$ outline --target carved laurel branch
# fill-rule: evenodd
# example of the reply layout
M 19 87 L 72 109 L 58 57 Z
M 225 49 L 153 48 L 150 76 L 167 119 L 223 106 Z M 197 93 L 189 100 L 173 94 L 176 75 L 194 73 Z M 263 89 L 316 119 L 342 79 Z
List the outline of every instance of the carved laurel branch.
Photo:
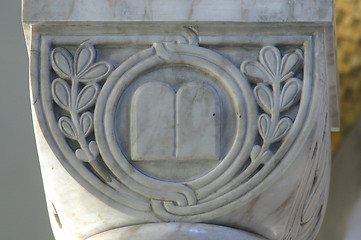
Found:
M 59 77 L 52 82 L 52 95 L 55 102 L 58 106 L 67 112 L 69 116 L 63 116 L 59 118 L 58 123 L 60 129 L 63 135 L 67 138 L 77 141 L 80 147 L 75 152 L 76 157 L 83 162 L 88 162 L 105 181 L 111 180 L 105 170 L 101 167 L 97 161 L 99 154 L 98 144 L 93 140 L 88 143 L 87 138 L 93 131 L 93 116 L 90 110 L 94 105 L 100 89 L 98 83 L 109 75 L 113 67 L 108 63 L 103 61 L 99 62 L 95 62 L 96 56 L 96 52 L 93 46 L 87 43 L 82 43 L 76 51 L 73 57 L 69 51 L 63 48 L 58 47 L 53 50 L 50 57 L 52 68 Z
M 241 64 L 241 70 L 247 77 L 249 81 L 255 84 L 254 93 L 256 100 L 259 106 L 264 112 L 258 117 L 258 130 L 263 142 L 262 147 L 259 145 L 255 145 L 252 150 L 250 155 L 252 162 L 264 163 L 274 155 L 270 148 L 271 144 L 281 140 L 285 137 L 292 125 L 292 120 L 286 116 L 280 115 L 296 104 L 300 97 L 302 86 L 302 81 L 295 77 L 301 69 L 303 65 L 303 52 L 299 49 L 286 53 L 282 58 L 280 52 L 275 46 L 264 46 L 259 53 L 259 61 L 247 60 Z

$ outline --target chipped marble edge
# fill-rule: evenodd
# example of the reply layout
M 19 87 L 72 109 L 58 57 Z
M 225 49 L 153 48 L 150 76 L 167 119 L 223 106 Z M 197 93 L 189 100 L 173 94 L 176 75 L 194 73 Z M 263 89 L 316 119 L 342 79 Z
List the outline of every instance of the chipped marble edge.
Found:
M 117 22 L 121 21 L 126 22 L 151 21 L 151 22 L 164 21 L 206 21 L 245 22 L 333 22 L 333 0 L 305 0 L 301 1 L 291 0 L 276 0 L 278 2 L 266 0 L 225 0 L 221 1 L 217 0 L 189 0 L 185 1 L 173 0 L 117 0 L 113 1 L 95 0 L 82 1 L 72 0 L 22 0 L 23 14 L 22 12 L 23 22 L 42 22 L 50 21 L 54 22 L 69 21 L 84 21 Z

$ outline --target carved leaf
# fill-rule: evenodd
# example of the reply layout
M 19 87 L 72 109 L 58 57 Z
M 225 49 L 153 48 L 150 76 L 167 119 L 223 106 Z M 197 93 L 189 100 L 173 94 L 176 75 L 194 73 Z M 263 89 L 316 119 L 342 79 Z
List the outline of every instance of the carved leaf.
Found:
M 291 118 L 285 117 L 281 119 L 277 125 L 275 132 L 273 136 L 272 141 L 273 142 L 279 141 L 281 139 L 286 135 L 292 124 Z
M 99 154 L 99 149 L 96 142 L 95 141 L 91 141 L 89 144 L 89 149 L 92 154 L 94 157 L 95 159 Z
M 91 82 L 96 82 L 101 80 L 107 77 L 110 73 L 112 69 L 112 67 L 109 63 L 102 61 L 103 62 L 98 62 L 90 66 L 83 71 L 78 77 L 80 82 L 84 82 L 82 83 L 93 81 Z
M 302 83 L 299 79 L 295 78 L 291 78 L 293 79 L 288 80 L 284 86 L 281 93 L 280 104 L 281 108 L 281 112 L 286 110 L 288 109 L 299 100 L 300 94 L 302 87 Z
M 77 76 L 81 76 L 83 73 L 83 72 L 87 70 L 91 64 L 93 64 L 94 61 L 96 56 L 96 52 L 94 48 L 91 44 L 86 43 L 82 43 L 74 55 L 74 68 L 77 75 Z
M 67 82 L 59 77 L 52 82 L 52 95 L 55 102 L 62 108 L 68 110 L 70 107 L 70 88 Z
M 80 118 L 80 122 L 81 128 L 84 134 L 84 137 L 87 137 L 89 135 L 93 128 L 92 115 L 90 112 L 86 112 L 82 114 Z
M 283 58 L 282 57 L 281 70 L 281 82 L 282 82 L 288 79 L 293 76 L 301 69 L 303 62 L 303 54 L 301 50 L 299 49 L 297 49 L 293 52 L 285 54 Z
M 61 131 L 64 135 L 66 137 L 75 140 L 77 139 L 77 134 L 73 123 L 72 120 L 65 116 L 64 116 L 60 118 L 58 124 Z
M 92 106 L 96 100 L 98 94 L 99 88 L 99 86 L 95 83 L 90 83 L 84 87 L 79 94 L 77 98 L 76 103 L 77 111 L 81 112 L 82 111 Z
M 256 99 L 258 103 L 263 110 L 269 114 L 271 114 L 273 107 L 273 102 L 272 91 L 268 86 L 264 84 L 260 84 L 255 87 L 254 92 Z
M 70 80 L 72 78 L 73 74 L 73 58 L 70 52 L 67 50 L 63 48 L 55 48 L 52 52 L 50 58 L 52 67 L 57 74 L 62 78 Z
M 271 74 L 272 74 L 274 78 L 277 78 L 278 77 L 281 61 L 281 56 L 280 52 L 276 47 L 272 46 L 265 46 L 267 47 L 263 47 L 260 52 L 260 61 Z
M 84 150 L 83 150 L 79 148 L 79 150 L 78 148 L 75 152 L 76 157 L 80 160 L 84 162 L 88 162 L 87 156 Z
M 270 123 L 270 117 L 266 114 L 261 114 L 258 120 L 258 126 L 259 132 L 263 140 L 267 140 L 266 139 L 269 133 Z
M 250 156 L 252 161 L 256 159 L 258 156 L 260 152 L 261 148 L 259 145 L 255 145 L 252 149 Z
M 250 81 L 256 84 L 261 83 L 269 83 L 270 81 L 265 69 L 264 68 L 259 62 L 250 60 L 247 60 L 243 62 L 241 66 L 241 70 L 247 77 Z

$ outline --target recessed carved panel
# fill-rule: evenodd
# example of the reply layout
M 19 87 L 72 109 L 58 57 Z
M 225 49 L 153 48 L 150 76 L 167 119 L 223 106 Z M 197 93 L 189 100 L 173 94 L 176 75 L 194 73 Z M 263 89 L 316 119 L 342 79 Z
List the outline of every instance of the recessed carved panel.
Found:
M 283 163 L 281 159 L 291 147 L 306 118 L 310 99 L 301 97 L 312 92 L 312 73 L 304 64 L 304 58 L 312 56 L 310 48 L 304 42 L 311 43 L 307 36 L 295 43 L 288 38 L 278 45 L 276 40 L 272 37 L 273 45 L 263 45 L 261 40 L 251 45 L 234 42 L 231 48 L 224 48 L 224 44 L 212 45 L 212 36 L 199 37 L 193 29 L 187 29 L 180 35 L 146 36 L 145 43 L 133 42 L 137 47 L 128 48 L 129 44 L 115 44 L 113 37 L 109 44 L 104 40 L 84 41 L 85 37 L 74 37 L 74 41 L 68 44 L 70 37 L 62 41 L 56 38 L 44 39 L 52 44 L 44 45 L 42 52 L 43 65 L 40 92 L 42 104 L 38 111 L 43 112 L 44 128 L 49 134 L 65 167 L 95 195 L 126 213 L 145 219 L 157 219 L 161 221 L 208 221 L 231 211 L 235 207 L 249 202 L 273 180 Z M 121 39 L 135 39 L 123 35 Z M 51 88 L 51 95 L 46 94 Z

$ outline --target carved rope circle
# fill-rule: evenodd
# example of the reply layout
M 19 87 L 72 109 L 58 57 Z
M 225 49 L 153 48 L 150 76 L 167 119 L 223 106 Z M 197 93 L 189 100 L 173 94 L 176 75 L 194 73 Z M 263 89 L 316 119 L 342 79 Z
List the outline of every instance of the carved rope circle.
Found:
M 163 204 L 169 208 L 182 208 L 181 212 L 175 211 L 174 215 L 190 215 L 195 210 L 190 206 L 197 206 L 196 212 L 204 213 L 223 204 L 228 195 L 218 196 L 208 201 L 204 200 L 217 190 L 227 184 L 233 177 L 243 167 L 247 160 L 253 145 L 256 130 L 253 124 L 256 118 L 256 105 L 249 84 L 236 67 L 222 56 L 212 51 L 197 46 L 182 44 L 160 43 L 135 55 L 122 64 L 108 79 L 101 92 L 95 110 L 95 134 L 105 163 L 110 166 L 115 176 L 130 189 L 148 198 L 151 202 L 156 215 L 162 218 L 169 219 L 174 218 L 166 215 L 160 208 Z M 218 166 L 205 175 L 192 181 L 179 183 L 156 180 L 143 174 L 133 167 L 119 148 L 113 132 L 114 116 L 118 102 L 122 94 L 126 89 L 141 73 L 163 64 L 185 64 L 193 66 L 215 76 L 220 82 L 226 86 L 233 102 L 234 110 L 244 116 L 247 120 L 237 118 L 237 134 L 230 150 Z

